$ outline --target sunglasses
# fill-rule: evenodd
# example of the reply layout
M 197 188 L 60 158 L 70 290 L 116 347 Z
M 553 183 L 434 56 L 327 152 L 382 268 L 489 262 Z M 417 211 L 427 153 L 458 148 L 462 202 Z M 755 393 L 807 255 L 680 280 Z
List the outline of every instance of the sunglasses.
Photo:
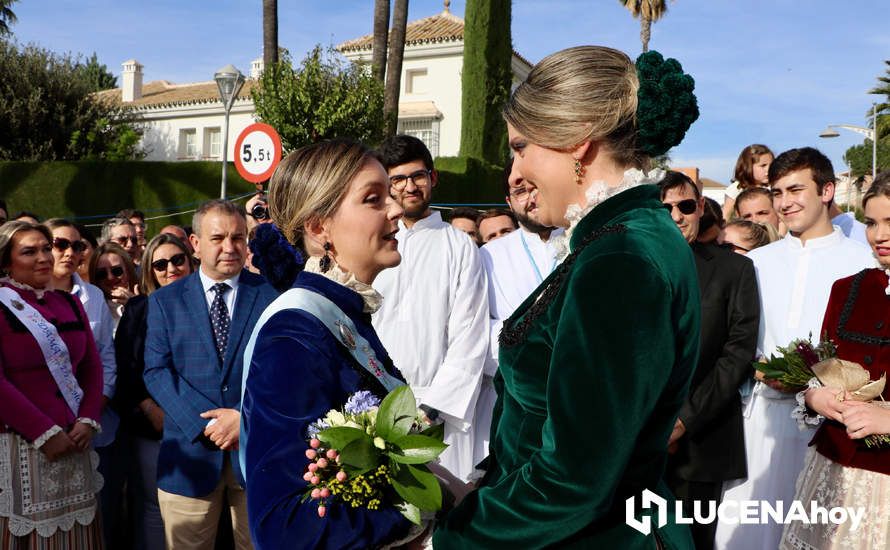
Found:
M 180 267 L 185 264 L 187 258 L 185 253 L 179 253 L 168 259 L 161 259 L 153 261 L 150 265 L 156 272 L 166 272 L 169 263 L 176 267 Z
M 62 252 L 67 251 L 70 247 L 74 253 L 83 253 L 86 249 L 86 245 L 81 241 L 73 241 L 63 238 L 54 238 L 52 244 L 54 248 Z
M 674 205 L 672 205 L 665 203 L 665 207 L 670 211 L 675 206 L 682 214 L 687 215 L 693 214 L 698 208 L 698 201 L 695 199 L 687 199 L 680 201 Z
M 113 241 L 121 245 L 122 246 L 126 246 L 127 242 L 130 242 L 135 245 L 138 244 L 138 237 L 128 237 L 122 236 L 113 239 Z
M 124 268 L 120 266 L 114 266 L 107 269 L 106 268 L 98 269 L 96 271 L 95 278 L 98 282 L 104 280 L 112 276 L 118 278 L 122 277 L 124 273 Z

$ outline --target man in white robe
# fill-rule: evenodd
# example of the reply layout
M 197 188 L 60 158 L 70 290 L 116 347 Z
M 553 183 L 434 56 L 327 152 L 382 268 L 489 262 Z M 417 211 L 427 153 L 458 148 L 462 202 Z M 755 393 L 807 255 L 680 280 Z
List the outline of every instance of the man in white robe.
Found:
M 835 281 L 876 265 L 869 248 L 845 236 L 840 228 L 832 226 L 829 210 L 835 192 L 834 173 L 829 160 L 812 147 L 788 150 L 775 159 L 769 168 L 769 179 L 775 208 L 789 230 L 785 238 L 750 252 L 748 256 L 754 263 L 760 295 L 762 312 L 757 347 L 759 357 L 778 355 L 777 348 L 788 346 L 793 340 L 811 338 L 814 343 L 819 342 L 823 319 L 832 285 Z M 747 480 L 726 482 L 723 501 L 763 500 L 774 506 L 782 501 L 786 514 L 795 496 L 795 483 L 803 467 L 807 446 L 817 426 L 801 429 L 792 417 L 797 401 L 794 393 L 775 389 L 759 381 L 744 402 L 744 429 L 748 475 Z M 719 523 L 714 547 L 728 550 L 778 548 L 784 525 L 771 523 L 761 525 Z
M 392 183 L 391 193 L 405 210 L 396 236 L 402 259 L 399 266 L 385 270 L 375 279 L 374 286 L 384 297 L 383 305 L 373 317 L 373 324 L 386 349 L 414 392 L 420 406 L 432 420 L 438 418 L 445 421 L 445 441 L 449 446 L 440 456 L 441 464 L 457 477 L 467 480 L 474 469 L 476 454 L 473 449 L 475 409 L 489 347 L 489 312 L 486 277 L 477 247 L 468 236 L 442 221 L 440 214 L 429 209 L 432 189 L 438 181 L 430 153 L 421 141 L 409 136 L 397 136 L 384 143 L 380 152 Z
M 493 410 L 497 395 L 492 382 L 498 366 L 498 339 L 503 323 L 528 296 L 547 278 L 557 265 L 557 250 L 552 244 L 552 238 L 562 234 L 564 229 L 543 226 L 534 220 L 537 206 L 521 179 L 512 175 L 512 158 L 505 167 L 504 188 L 506 202 L 518 220 L 519 228 L 503 237 L 489 242 L 480 249 L 484 267 L 488 277 L 488 292 L 491 322 L 490 341 L 491 355 L 486 363 L 481 391 L 476 410 L 476 442 L 474 446 L 479 462 L 487 456 Z

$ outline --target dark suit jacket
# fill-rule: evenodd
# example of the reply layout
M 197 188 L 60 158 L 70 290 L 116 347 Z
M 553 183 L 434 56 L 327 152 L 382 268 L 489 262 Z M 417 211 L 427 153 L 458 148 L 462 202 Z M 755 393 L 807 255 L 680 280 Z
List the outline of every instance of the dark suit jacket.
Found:
M 147 318 L 148 296 L 139 295 L 131 298 L 127 303 L 117 328 L 114 339 L 116 359 L 118 369 L 117 388 L 112 403 L 119 415 L 127 433 L 150 439 L 160 439 L 160 433 L 155 431 L 151 424 L 139 408 L 139 404 L 145 399 L 150 397 L 143 380 Z
M 222 474 L 224 454 L 201 438 L 208 421 L 200 417 L 201 412 L 217 408 L 240 409 L 241 384 L 244 349 L 254 326 L 263 310 L 279 295 L 262 277 L 245 271 L 240 275 L 225 357 L 220 365 L 213 339 L 207 303 L 198 273 L 156 291 L 149 296 L 144 378 L 147 389 L 165 412 L 164 430 L 158 462 L 158 487 L 166 492 L 191 497 L 206 496 L 215 488 Z M 227 451 L 239 482 L 243 484 L 237 453 Z
M 679 449 L 672 458 L 670 466 L 675 476 L 692 481 L 714 482 L 745 477 L 747 473 L 739 387 L 746 378 L 752 377 L 760 315 L 759 297 L 753 264 L 748 258 L 716 245 L 695 243 L 692 247 L 696 263 L 701 294 L 702 315 L 700 356 L 688 396 L 678 415 L 686 427 L 686 433 L 679 441 Z

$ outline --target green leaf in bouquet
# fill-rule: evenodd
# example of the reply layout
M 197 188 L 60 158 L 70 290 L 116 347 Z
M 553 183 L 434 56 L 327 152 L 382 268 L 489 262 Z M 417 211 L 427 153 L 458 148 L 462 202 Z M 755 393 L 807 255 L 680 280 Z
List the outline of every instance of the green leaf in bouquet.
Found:
M 409 503 L 405 502 L 398 505 L 397 504 L 397 508 L 403 516 L 416 525 L 421 525 L 421 513 L 419 508 Z
M 339 426 L 322 430 L 318 432 L 317 438 L 326 444 L 330 448 L 342 451 L 348 444 L 357 439 L 366 436 L 364 430 L 346 426 Z
M 407 435 L 415 419 L 417 409 L 414 395 L 408 386 L 404 385 L 397 388 L 388 394 L 381 403 L 378 410 L 375 430 L 378 435 L 388 441 L 392 441 L 402 436 Z
M 765 362 L 756 362 L 752 363 L 755 369 L 763 373 L 766 378 L 773 379 L 778 379 L 783 375 L 785 371 L 784 367 L 785 365 L 782 359 L 771 356 L 769 361 Z
M 403 465 L 393 477 L 392 484 L 398 495 L 408 503 L 416 506 L 422 511 L 436 511 L 441 508 L 442 498 L 441 488 L 436 477 L 423 466 Z
M 420 435 L 422 435 L 434 438 L 439 441 L 444 441 L 444 423 L 440 423 L 428 427 L 420 432 Z
M 362 474 L 375 468 L 379 465 L 381 454 L 379 450 L 375 447 L 371 438 L 362 433 L 362 437 L 356 438 L 340 449 L 340 463 L 349 474 L 354 476 Z
M 442 441 L 423 435 L 416 434 L 404 436 L 393 442 L 397 448 L 387 453 L 392 460 L 405 464 L 425 464 L 435 459 L 447 446 Z

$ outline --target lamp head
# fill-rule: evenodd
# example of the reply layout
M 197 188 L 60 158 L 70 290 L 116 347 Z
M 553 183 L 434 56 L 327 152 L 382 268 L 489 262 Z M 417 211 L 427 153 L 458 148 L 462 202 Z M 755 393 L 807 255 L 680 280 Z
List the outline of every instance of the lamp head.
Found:
M 820 138 L 833 138 L 838 137 L 841 135 L 839 133 L 830 127 L 827 127 L 826 129 L 822 131 L 819 135 Z
M 229 64 L 215 72 L 214 79 L 218 86 L 220 97 L 227 111 L 230 109 L 242 86 L 245 80 L 243 74 L 233 65 Z

